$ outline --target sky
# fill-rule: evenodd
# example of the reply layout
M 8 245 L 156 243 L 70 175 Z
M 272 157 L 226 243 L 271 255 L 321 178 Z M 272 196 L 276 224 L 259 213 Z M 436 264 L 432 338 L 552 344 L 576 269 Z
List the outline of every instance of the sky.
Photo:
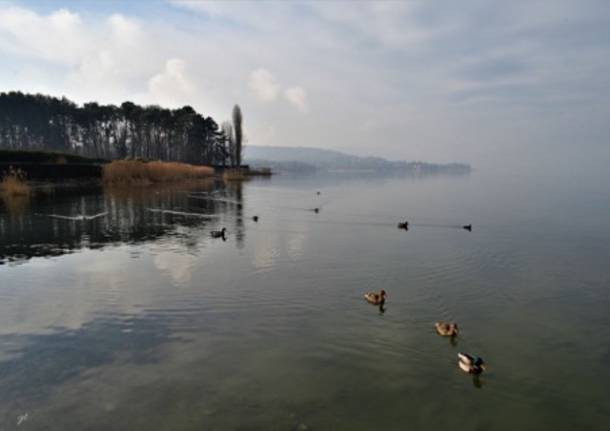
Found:
M 561 159 L 562 164 L 610 161 L 610 0 L 520 0 L 501 2 L 482 0 L 411 1 L 215 2 L 171 0 L 165 1 L 45 1 L 0 2 L 0 91 L 18 90 L 66 97 L 80 103 L 92 101 L 119 104 L 126 100 L 169 107 L 188 105 L 220 122 L 229 119 L 234 103 L 242 106 L 247 144 L 318 147 L 395 159 L 441 162 L 460 161 L 480 165 L 542 164 Z

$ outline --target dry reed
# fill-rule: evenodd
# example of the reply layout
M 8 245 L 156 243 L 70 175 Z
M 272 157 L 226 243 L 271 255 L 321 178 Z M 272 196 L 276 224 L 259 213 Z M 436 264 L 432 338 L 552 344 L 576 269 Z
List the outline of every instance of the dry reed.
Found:
M 159 161 L 147 162 L 131 160 L 117 160 L 105 165 L 103 171 L 103 182 L 109 184 L 146 184 L 198 179 L 210 177 L 214 174 L 213 168 L 206 166 L 197 166 L 183 163 L 173 162 L 163 162 Z

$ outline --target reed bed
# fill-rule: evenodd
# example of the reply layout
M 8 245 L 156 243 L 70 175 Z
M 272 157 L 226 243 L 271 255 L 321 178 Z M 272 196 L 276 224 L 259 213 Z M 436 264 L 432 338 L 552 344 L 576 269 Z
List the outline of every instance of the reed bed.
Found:
M 24 172 L 18 169 L 11 168 L 5 173 L 0 183 L 0 192 L 5 196 L 11 197 L 20 196 L 29 196 L 31 192 L 31 188 L 26 182 L 26 177 Z
M 252 176 L 270 176 L 273 174 L 271 170 L 271 168 L 265 167 L 262 167 L 258 168 L 251 168 L 247 171 L 247 175 Z
M 206 166 L 197 166 L 184 163 L 155 161 L 149 162 L 133 160 L 117 160 L 105 165 L 103 169 L 103 181 L 107 184 L 141 184 L 162 183 L 207 178 L 213 176 L 214 172 L 213 168 Z
M 244 170 L 239 168 L 236 168 L 232 169 L 226 169 L 223 173 L 223 180 L 228 181 L 244 181 L 248 179 L 247 171 Z

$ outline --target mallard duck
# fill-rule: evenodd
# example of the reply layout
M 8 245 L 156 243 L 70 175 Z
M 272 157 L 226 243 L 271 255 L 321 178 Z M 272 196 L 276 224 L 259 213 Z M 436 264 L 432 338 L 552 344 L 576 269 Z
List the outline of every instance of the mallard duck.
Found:
M 397 227 L 400 229 L 408 230 L 409 222 L 407 221 L 403 222 L 399 222 Z
M 438 334 L 442 336 L 448 336 L 453 337 L 458 335 L 458 325 L 455 323 L 450 323 L 441 321 L 435 323 L 435 327 Z
M 224 226 L 220 231 L 213 231 L 211 232 L 211 236 L 214 238 L 224 238 L 226 229 Z
M 461 227 L 464 229 L 470 231 L 472 230 L 472 224 L 468 224 L 470 225 L 465 225 Z
M 252 217 L 252 219 L 254 222 L 258 222 L 259 217 L 255 215 L 255 216 Z
M 464 371 L 468 373 L 477 375 L 481 373 L 485 370 L 485 365 L 483 359 L 479 357 L 474 356 L 464 353 L 458 353 L 458 364 L 460 368 Z
M 382 305 L 386 302 L 385 301 L 387 295 L 385 291 L 386 290 L 382 290 L 378 293 L 374 292 L 368 292 L 364 294 L 364 298 L 370 303 L 374 305 Z

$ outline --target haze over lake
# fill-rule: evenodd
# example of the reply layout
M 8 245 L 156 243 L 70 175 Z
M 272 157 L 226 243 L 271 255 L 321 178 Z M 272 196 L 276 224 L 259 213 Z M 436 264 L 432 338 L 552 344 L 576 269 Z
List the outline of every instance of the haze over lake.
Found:
M 18 416 L 27 414 L 26 429 L 405 429 L 441 429 L 459 423 L 463 429 L 606 429 L 610 423 L 610 403 L 605 395 L 610 382 L 609 305 L 610 228 L 607 223 L 610 195 L 604 184 L 584 174 L 578 184 L 565 174 L 544 178 L 499 175 L 482 169 L 461 176 L 276 176 L 271 179 L 229 184 L 213 182 L 195 187 L 94 191 L 37 200 L 22 208 L 1 209 L 0 324 L 0 422 L 4 429 L 15 429 Z M 489 369 L 477 380 L 457 369 L 457 351 L 475 352 L 485 358 Z M 438 319 L 459 321 L 461 333 L 454 343 L 435 334 L 433 324 Z M 385 314 L 363 301 L 362 292 L 384 289 L 389 293 Z M 210 237 L 211 229 L 228 228 L 227 242 Z M 407 232 L 396 229 L 396 222 L 407 218 L 412 224 Z M 83 214 L 103 214 L 91 220 L 78 219 Z M 472 233 L 459 227 L 472 222 Z

